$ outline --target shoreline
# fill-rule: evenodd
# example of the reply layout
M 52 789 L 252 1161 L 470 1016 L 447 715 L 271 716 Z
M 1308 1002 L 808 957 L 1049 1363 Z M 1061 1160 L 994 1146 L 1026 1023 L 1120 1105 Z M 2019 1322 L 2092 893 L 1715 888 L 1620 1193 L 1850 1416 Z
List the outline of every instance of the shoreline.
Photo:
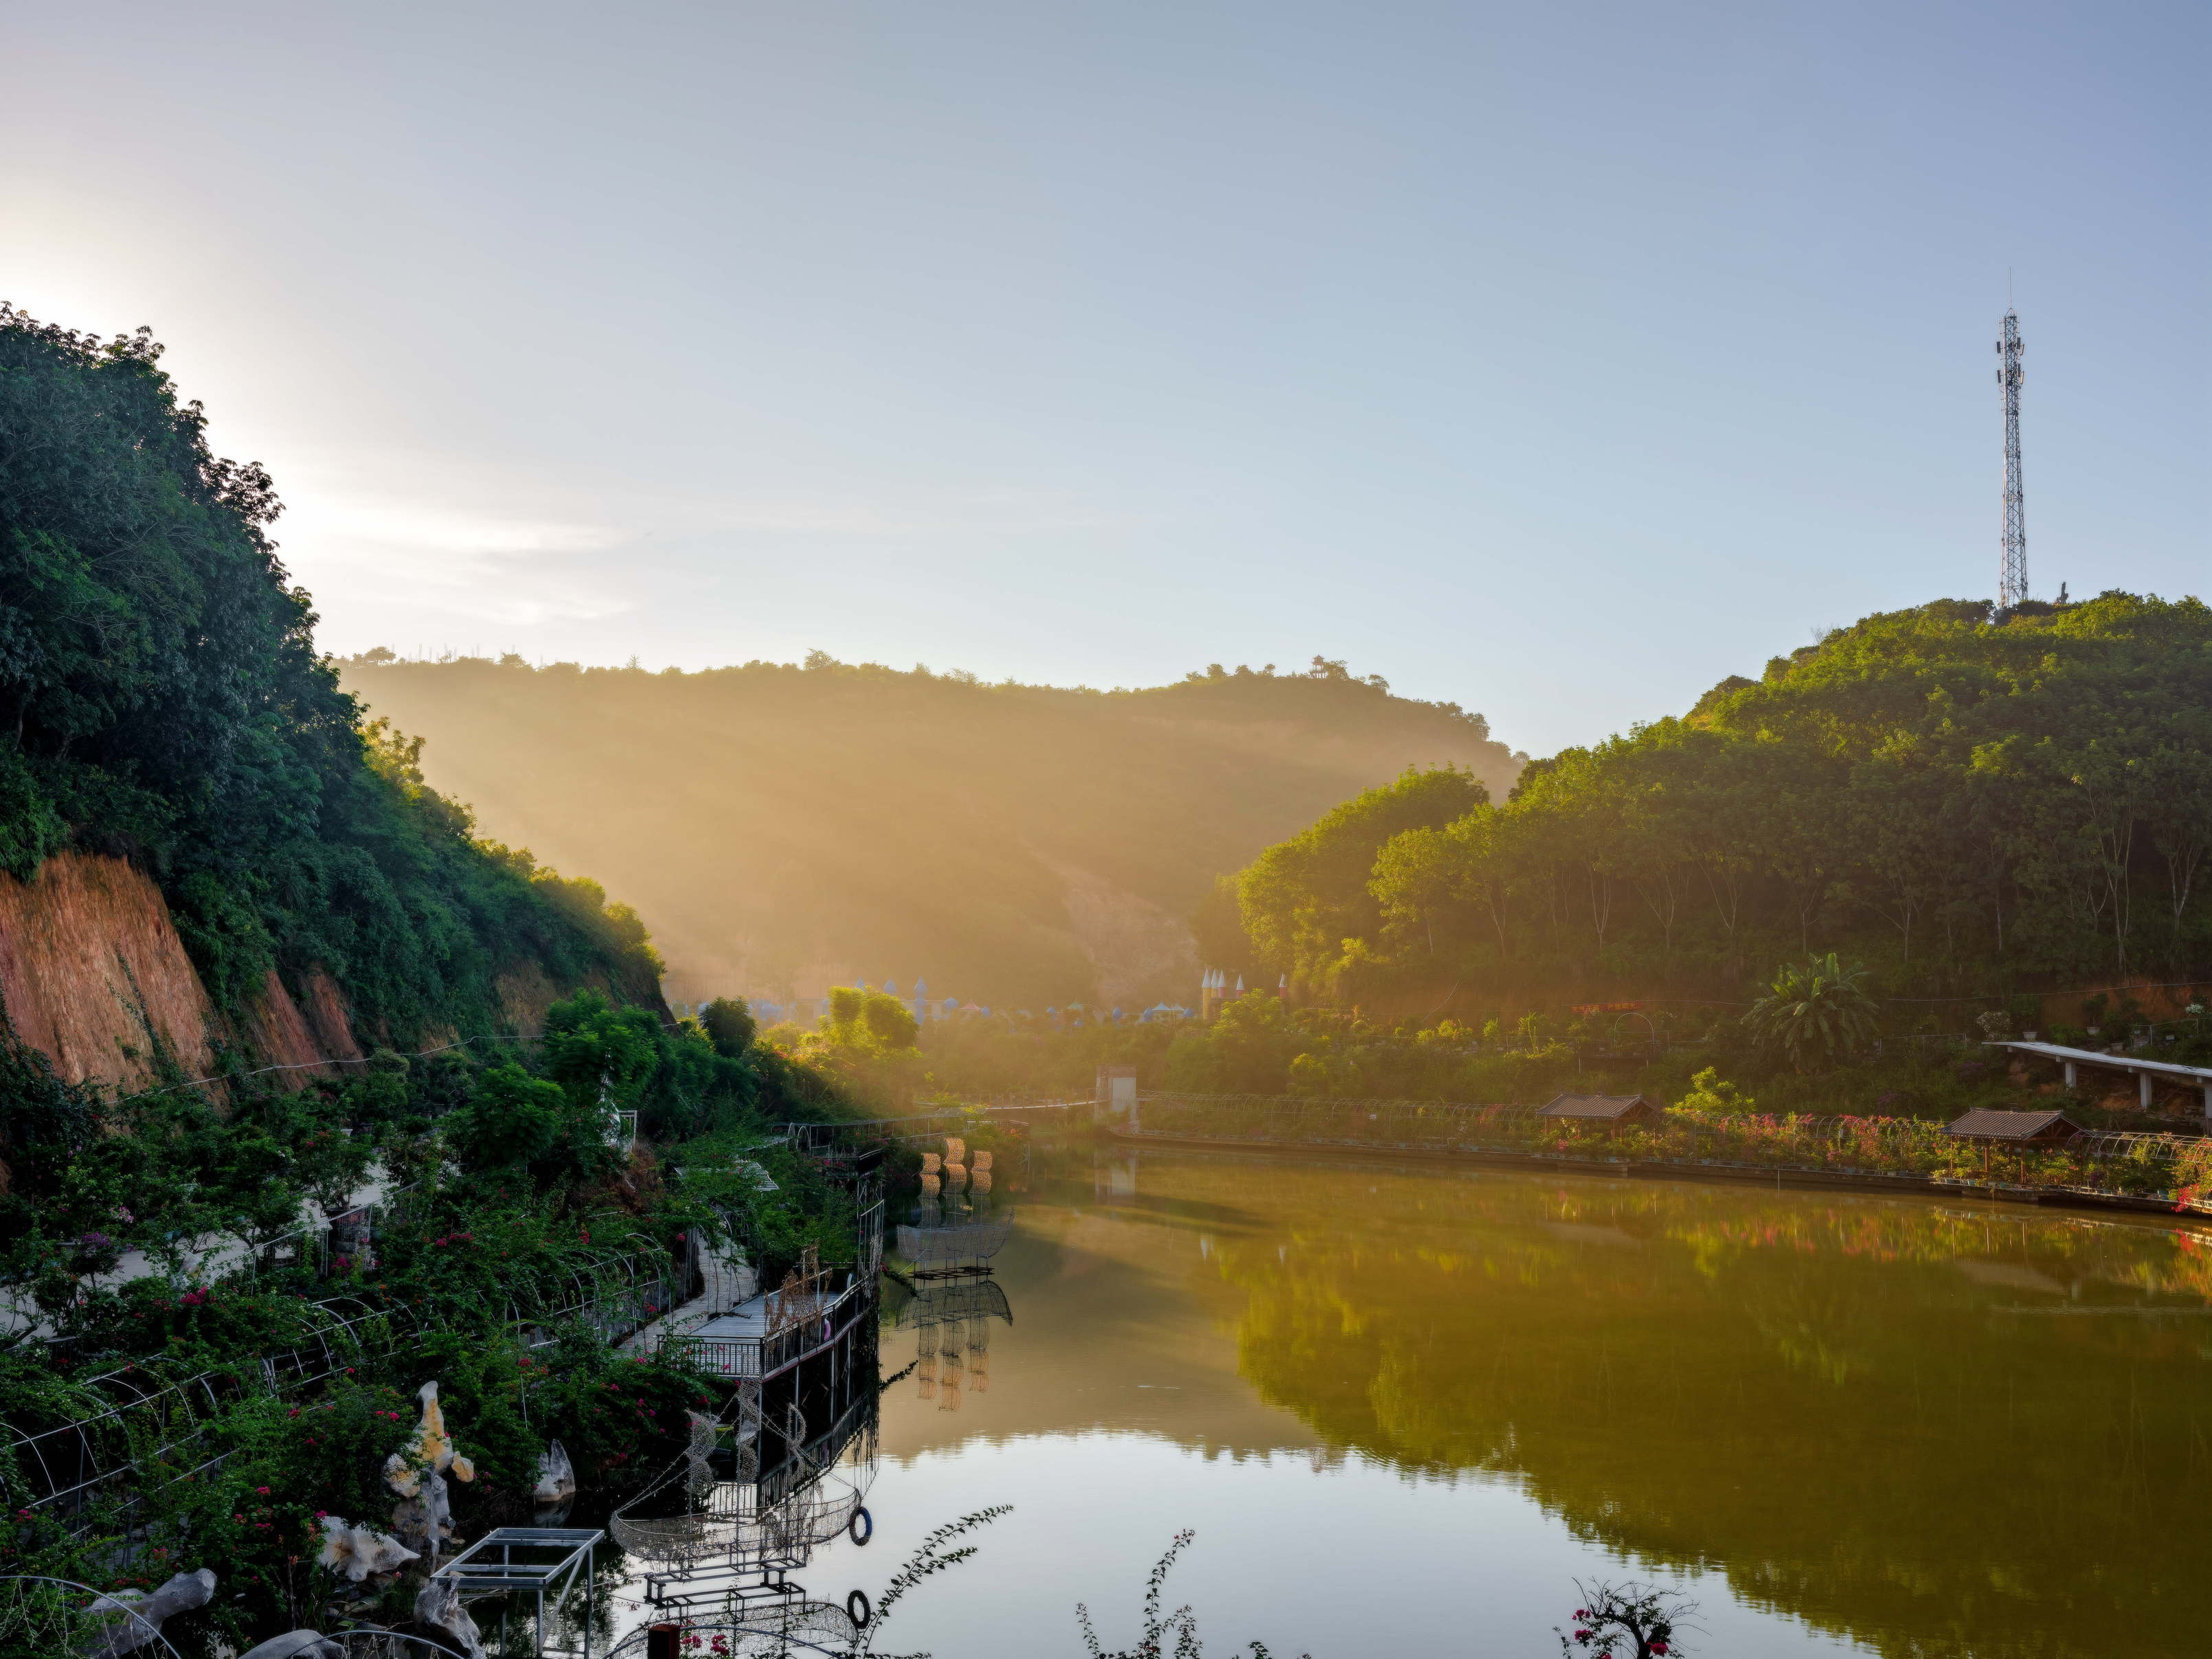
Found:
M 1636 1180 L 1697 1181 L 1709 1183 L 1850 1191 L 1970 1199 L 2037 1208 L 2061 1208 L 2160 1216 L 2179 1219 L 2204 1217 L 2204 1212 L 2175 1208 L 2171 1200 L 2147 1196 L 1941 1181 L 1927 1176 L 1729 1164 L 1623 1161 L 1450 1147 L 1398 1146 L 1358 1142 L 1294 1142 L 1198 1136 L 1110 1128 L 1107 1135 L 1116 1144 L 1222 1152 L 1256 1152 L 1325 1158 L 1356 1156 L 1429 1164 L 1441 1161 L 1474 1166 Z

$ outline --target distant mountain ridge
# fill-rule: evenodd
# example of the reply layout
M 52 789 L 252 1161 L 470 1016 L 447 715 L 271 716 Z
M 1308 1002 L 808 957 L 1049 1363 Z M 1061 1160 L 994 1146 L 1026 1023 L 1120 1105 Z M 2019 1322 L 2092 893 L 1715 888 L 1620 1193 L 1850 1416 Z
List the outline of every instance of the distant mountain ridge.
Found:
M 1192 992 L 1198 963 L 1187 920 L 1221 875 L 1346 797 L 1413 766 L 1459 766 L 1503 797 L 1525 760 L 1491 737 L 1486 720 L 1452 704 L 1410 701 L 1325 659 L 1297 674 L 1212 668 L 1168 686 L 1101 692 L 840 663 L 817 652 L 803 665 L 759 662 L 691 673 L 476 659 L 407 663 L 380 650 L 338 663 L 343 683 L 377 714 L 426 741 L 421 764 L 440 790 L 471 804 L 483 831 L 595 876 L 641 913 L 668 964 L 667 990 L 680 998 L 803 992 L 860 977 L 1003 1006 L 1088 1001 L 1129 1006 Z

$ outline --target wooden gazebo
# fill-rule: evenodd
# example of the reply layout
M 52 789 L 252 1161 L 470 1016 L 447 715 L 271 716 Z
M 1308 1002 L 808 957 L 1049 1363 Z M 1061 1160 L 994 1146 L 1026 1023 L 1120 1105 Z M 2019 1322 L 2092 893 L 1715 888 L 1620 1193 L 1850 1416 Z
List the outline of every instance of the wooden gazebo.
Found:
M 1989 1179 L 1991 1148 L 2009 1146 L 2022 1154 L 2020 1174 L 2025 1180 L 2025 1153 L 2031 1149 L 2051 1149 L 2066 1145 L 2084 1131 L 2058 1110 L 2008 1110 L 1977 1108 L 1945 1126 L 1948 1135 L 1982 1143 L 1984 1150 L 1984 1175 Z
M 1539 1117 L 1562 1124 L 1602 1126 L 1614 1134 L 1623 1127 L 1657 1125 L 1664 1121 L 1663 1107 L 1641 1093 L 1629 1096 L 1613 1096 L 1597 1094 L 1561 1094 L 1539 1109 Z
M 1976 1109 L 1946 1125 L 1946 1133 L 1963 1139 L 2019 1146 L 2051 1146 L 2063 1144 L 2082 1133 L 2061 1110 L 2027 1111 Z

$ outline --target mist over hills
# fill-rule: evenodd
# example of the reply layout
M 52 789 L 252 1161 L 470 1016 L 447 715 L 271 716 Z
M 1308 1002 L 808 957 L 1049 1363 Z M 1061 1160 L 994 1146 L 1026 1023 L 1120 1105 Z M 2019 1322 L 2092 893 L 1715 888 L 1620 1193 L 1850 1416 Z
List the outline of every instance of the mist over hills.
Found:
M 426 740 L 421 764 L 436 788 L 474 806 L 480 832 L 593 876 L 641 912 L 666 961 L 672 996 L 813 993 L 835 981 L 927 979 L 932 995 L 1039 1008 L 1078 1000 L 1128 1006 L 1191 992 L 1198 963 L 1188 920 L 1215 881 L 1346 798 L 1413 766 L 1459 766 L 1502 797 L 1525 760 L 1491 738 L 1486 720 L 1451 704 L 1410 701 L 1323 659 L 1297 674 L 1214 666 L 1169 686 L 1112 691 L 981 682 L 970 675 L 841 664 L 817 651 L 802 665 L 759 662 L 696 672 L 531 665 L 516 657 L 410 663 L 380 649 L 338 664 L 343 684 L 377 715 Z

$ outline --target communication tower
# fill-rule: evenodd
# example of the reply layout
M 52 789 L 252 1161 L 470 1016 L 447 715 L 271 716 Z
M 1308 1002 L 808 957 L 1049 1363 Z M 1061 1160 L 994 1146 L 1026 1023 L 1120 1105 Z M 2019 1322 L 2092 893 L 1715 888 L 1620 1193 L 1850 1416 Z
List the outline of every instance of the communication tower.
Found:
M 2009 307 L 2002 318 L 1996 349 L 2000 361 L 1996 374 L 2002 401 L 2004 425 L 2004 470 L 2002 532 L 1997 603 L 2000 610 L 2011 610 L 2027 599 L 2028 590 L 2024 522 L 2020 418 L 2023 345 L 2016 313 Z

